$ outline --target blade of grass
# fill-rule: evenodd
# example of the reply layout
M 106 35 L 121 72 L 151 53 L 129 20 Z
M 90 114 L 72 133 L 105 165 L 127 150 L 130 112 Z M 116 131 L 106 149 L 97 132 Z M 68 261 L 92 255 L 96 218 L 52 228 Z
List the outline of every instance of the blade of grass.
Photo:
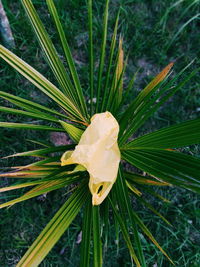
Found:
M 161 214 L 148 202 L 144 199 L 143 198 L 136 195 L 135 196 L 138 200 L 140 202 L 146 207 L 149 209 L 167 224 L 171 226 L 172 226 L 170 222 Z
M 137 222 L 137 223 L 141 229 L 148 237 L 154 244 L 166 257 L 173 265 L 175 265 L 171 259 L 168 255 L 161 247 L 155 239 L 151 233 L 148 229 L 144 224 L 137 214 L 133 211 L 133 215 L 135 219 Z
M 178 31 L 177 30 L 175 34 L 170 40 L 170 41 L 167 46 L 165 50 L 165 52 L 167 52 L 177 38 L 181 33 L 187 26 L 188 25 L 193 21 L 196 19 L 199 19 L 200 17 L 200 13 L 197 14 L 191 18 L 185 23 L 180 27 Z

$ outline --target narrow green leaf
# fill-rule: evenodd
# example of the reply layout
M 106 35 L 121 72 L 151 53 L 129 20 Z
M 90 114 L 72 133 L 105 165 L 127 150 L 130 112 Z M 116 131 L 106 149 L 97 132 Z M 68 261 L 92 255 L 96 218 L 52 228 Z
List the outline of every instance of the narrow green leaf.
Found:
M 116 62 L 114 65 L 113 75 L 112 75 L 110 88 L 107 101 L 105 110 L 108 110 L 117 117 L 118 113 L 117 115 L 116 112 L 121 102 L 121 97 L 119 96 L 120 86 L 121 86 L 125 70 L 127 65 L 128 57 L 126 59 L 121 73 L 119 79 L 117 79 L 117 74 L 118 66 L 119 50 L 116 57 Z M 116 81 L 116 79 L 117 80 L 117 84 Z
M 54 117 L 47 114 L 48 115 L 43 115 L 45 114 L 41 112 L 36 113 L 28 112 L 22 110 L 12 109 L 14 108 L 9 108 L 1 106 L 0 107 L 0 112 L 2 112 L 14 114 L 21 115 L 33 118 L 36 118 L 49 121 L 58 122 L 59 120 L 55 118 Z
M 161 247 L 155 239 L 151 233 L 148 229 L 144 224 L 137 214 L 133 211 L 133 215 L 134 217 L 137 222 L 137 223 L 142 230 L 155 245 L 167 258 L 174 266 L 174 264 L 173 262 L 167 254 Z
M 132 116 L 133 111 L 134 111 L 145 101 L 149 94 L 150 97 L 160 83 L 163 81 L 169 72 L 173 65 L 173 63 L 171 63 L 165 67 L 149 84 L 145 87 L 133 101 L 129 106 L 123 115 L 120 121 L 122 123 L 121 127 L 124 128 L 124 124 L 125 124 L 124 120 L 128 121 Z
M 45 148 L 29 151 L 13 154 L 5 157 L 4 158 L 14 157 L 19 156 L 31 156 L 38 157 L 38 156 L 40 157 L 45 156 L 50 153 L 59 152 L 61 152 L 73 149 L 74 147 L 74 145 L 65 145 L 56 147 L 52 146 L 54 147 Z
M 128 189 L 126 183 L 124 179 L 124 175 L 121 168 L 119 170 L 118 178 L 116 184 L 116 191 L 118 198 L 118 204 L 119 206 L 123 206 L 124 205 L 128 213 L 129 219 L 130 219 L 132 228 L 133 228 L 134 236 L 135 247 L 136 247 L 141 264 L 141 265 L 145 267 L 146 265 L 146 264 L 143 252 L 137 227 L 135 220 L 132 214 L 132 210 L 131 203 L 129 198 Z
M 64 129 L 60 128 L 58 128 L 42 125 L 27 124 L 19 123 L 0 122 L 0 127 L 10 128 L 21 129 L 39 130 L 55 131 L 58 132 L 64 132 Z
M 129 213 L 129 215 L 132 221 L 132 226 L 135 227 L 133 226 L 137 223 L 138 225 L 141 229 L 150 239 L 159 249 L 170 261 L 172 263 L 173 263 L 172 261 L 166 253 L 160 246 L 151 233 L 141 220 L 134 210 L 132 209 L 131 208 L 130 201 L 128 197 L 127 197 L 128 195 L 127 188 L 124 182 L 122 175 L 121 170 L 119 171 L 118 188 L 118 192 L 120 192 L 120 190 L 124 191 L 123 196 L 124 196 L 124 200 L 122 203 L 126 205 Z M 138 238 L 138 239 L 140 243 L 139 236 Z M 140 258 L 142 256 L 141 254 Z M 119 203 L 120 204 L 121 200 Z M 140 244 L 139 242 L 138 244 Z M 136 230 L 137 232 L 137 229 Z M 144 262 L 144 259 L 143 260 Z
M 94 254 L 93 261 L 93 266 L 96 267 L 102 267 L 102 246 L 101 242 L 100 225 L 99 207 L 100 206 L 92 206 L 92 210 L 93 226 L 93 250 Z
M 126 149 L 142 148 L 176 148 L 186 146 L 193 144 L 199 144 L 200 142 L 200 118 L 197 119 L 188 121 L 164 128 L 149 134 L 147 134 L 135 139 L 127 144 L 121 149 L 123 149 L 128 150 Z
M 168 50 L 176 39 L 185 28 L 186 26 L 196 19 L 199 20 L 200 16 L 200 13 L 197 14 L 189 19 L 190 20 L 186 20 L 188 21 L 184 23 L 175 34 L 170 40 L 169 44 L 167 46 L 165 51 L 167 52 Z
M 150 196 L 154 196 L 154 197 L 159 199 L 163 201 L 163 202 L 170 203 L 170 200 L 162 196 L 153 190 L 148 187 L 148 189 L 146 186 L 142 186 L 142 190 L 147 192 Z
M 116 20 L 113 34 L 111 44 L 109 59 L 108 67 L 107 71 L 105 84 L 103 93 L 103 97 L 101 109 L 101 112 L 105 111 L 105 107 L 108 94 L 110 75 L 111 77 L 111 70 L 113 62 L 113 58 L 116 44 L 117 33 L 119 18 L 120 11 L 119 10 L 117 16 Z
M 81 247 L 81 251 L 80 266 L 83 267 L 89 267 L 90 265 L 90 246 L 91 240 L 92 222 L 92 218 L 91 214 L 92 206 L 92 202 L 91 195 L 90 197 L 87 201 L 85 208 L 83 219 L 82 236 Z
M 82 183 L 78 188 L 70 197 L 66 202 L 47 225 L 23 257 L 17 265 L 17 267 L 26 267 L 24 266 L 34 267 L 38 266 L 52 248 L 57 242 L 75 218 L 80 210 L 85 201 L 87 200 L 89 193 L 86 183 Z
M 32 178 L 37 179 L 43 178 L 45 177 L 49 174 L 51 174 L 51 170 L 45 170 L 41 169 L 43 170 L 27 170 L 29 171 L 25 170 L 21 171 L 9 172 L 2 173 L 1 172 L 0 177 L 13 178 L 14 178 L 31 179 L 29 178 L 34 179 Z
M 167 186 L 171 185 L 169 184 L 168 183 L 159 181 L 152 177 L 148 176 L 145 175 L 145 176 L 140 175 L 135 173 L 125 172 L 124 171 L 124 175 L 127 180 L 133 183 L 144 185 L 161 186 Z
M 30 81 L 39 89 L 48 96 L 52 99 L 71 115 L 72 115 L 76 118 L 82 121 L 85 121 L 85 119 L 80 112 L 77 106 L 55 86 L 42 75 L 29 65 L 26 63 L 21 59 L 1 45 L 0 46 L 0 54 L 3 59 L 20 73 Z
M 87 117 L 87 109 L 81 86 L 79 79 L 72 56 L 66 37 L 56 9 L 54 4 L 53 0 L 46 0 L 49 10 L 54 20 L 62 45 L 65 55 L 65 57 L 69 67 L 71 75 L 72 76 L 76 91 L 82 110 L 82 111 Z
M 149 209 L 155 214 L 159 217 L 167 224 L 171 226 L 172 226 L 170 222 L 161 214 L 154 208 L 151 204 L 141 197 L 138 197 L 136 194 L 135 196 L 138 200 L 140 202 Z
M 26 139 L 26 141 L 31 142 L 31 143 L 39 145 L 46 148 L 50 148 L 51 146 L 51 144 L 45 141 L 46 142 L 37 141 L 39 140 Z
M 152 175 L 153 176 L 175 185 L 190 189 L 199 192 L 200 190 L 200 159 L 174 151 L 170 151 L 158 149 L 140 149 L 138 150 L 122 152 L 122 158 L 138 168 Z
M 106 41 L 107 37 L 107 33 L 108 17 L 108 12 L 109 0 L 106 0 L 104 13 L 103 26 L 103 32 L 102 41 L 101 54 L 99 66 L 98 76 L 97 87 L 97 91 L 96 108 L 96 113 L 100 112 L 99 111 L 99 106 L 101 93 L 102 81 L 102 76 L 104 64 L 105 56 Z
M 100 224 L 102 224 L 101 231 L 104 236 L 103 239 L 104 240 L 103 245 L 103 250 L 104 252 L 107 251 L 108 243 L 109 229 L 109 213 L 110 207 L 108 199 L 106 198 L 103 202 L 100 207 L 100 214 L 102 219 L 102 223 Z M 117 243 L 117 239 L 115 239 L 116 244 Z
M 22 183 L 14 185 L 1 188 L 0 187 L 0 192 L 4 192 L 14 190 L 28 187 L 33 186 L 35 185 L 44 183 L 44 181 L 40 181 L 36 180 L 38 181 L 26 182 L 28 183 Z
M 88 7 L 87 5 L 88 11 L 88 16 L 89 40 L 89 72 L 90 90 L 90 114 L 92 117 L 93 113 L 93 107 L 94 89 L 94 60 L 93 43 L 93 22 L 92 5 L 92 0 L 88 0 Z
M 45 29 L 43 24 L 38 15 L 31 1 L 29 0 L 21 0 L 22 3 L 24 7 L 26 13 L 29 19 L 41 46 L 45 54 L 47 61 L 49 64 L 55 76 L 63 91 L 75 105 L 78 105 L 77 98 L 76 100 L 76 96 L 74 93 L 74 88 L 66 71 L 63 64 L 58 55 L 54 46 Z
M 132 78 L 129 82 L 129 83 L 127 87 L 128 88 L 123 91 L 125 91 L 122 97 L 122 100 L 118 108 L 119 111 L 120 109 L 123 105 L 124 103 L 125 105 L 125 100 L 126 100 L 131 90 L 132 89 L 135 82 L 136 77 L 138 73 L 138 71 L 136 71 Z
M 74 182 L 78 181 L 79 179 L 75 177 L 74 179 L 67 180 L 66 177 L 65 178 L 56 180 L 49 181 L 39 186 L 34 192 L 31 189 L 31 193 L 27 192 L 27 193 L 20 197 L 2 204 L 0 204 L 0 209 L 3 208 L 14 205 L 15 204 L 29 199 L 43 194 L 51 191 L 56 190 Z
M 117 75 L 118 64 L 117 66 L 116 64 L 116 72 L 114 76 L 113 85 L 111 88 L 107 104 L 107 110 L 110 110 L 112 114 L 114 114 L 116 117 L 116 111 L 117 111 L 122 99 L 122 84 L 124 74 L 126 69 L 128 58 L 127 58 L 125 62 L 122 70 L 118 79 L 116 79 Z M 117 83 L 114 82 L 117 81 Z M 120 92 L 121 90 L 121 94 Z
M 143 106 L 138 109 L 132 117 L 132 120 L 128 128 L 122 136 L 122 131 L 120 134 L 121 136 L 119 140 L 119 145 L 121 146 L 126 142 L 128 138 L 136 132 L 157 109 L 161 106 L 171 97 L 189 81 L 199 70 L 200 69 L 196 69 L 189 75 L 180 83 L 176 86 L 169 89 L 172 82 L 171 80 L 165 87 L 160 90 L 156 96 L 156 97 L 151 98 L 150 99 L 148 95 L 149 101 L 145 102 L 144 102 Z M 165 91 L 168 91 L 166 95 L 163 95 Z M 176 77 L 172 80 L 177 79 L 177 75 Z M 159 99 L 162 95 L 163 96 L 163 98 Z M 187 65 L 187 67 L 185 69 L 189 67 Z M 183 72 L 182 70 L 181 73 Z M 179 73 L 178 76 L 180 75 Z
M 83 130 L 78 128 L 73 125 L 66 122 L 60 120 L 59 122 L 60 122 L 62 126 L 72 139 L 73 140 L 77 143 L 78 143 L 84 131 Z
M 121 102 L 122 98 L 123 82 L 123 76 L 124 62 L 124 53 L 122 45 L 123 44 L 123 40 L 120 36 L 119 42 L 118 55 L 118 59 L 116 72 L 115 81 L 115 85 L 116 89 L 118 87 L 116 100 L 117 100 L 116 106 L 118 107 Z M 117 86 L 118 84 L 119 81 L 119 87 Z M 121 77 L 122 75 L 122 79 Z
M 111 205 L 112 207 L 113 212 L 114 210 L 114 214 L 118 221 L 123 235 L 124 239 L 126 242 L 128 248 L 131 255 L 131 256 L 136 264 L 137 267 L 141 267 L 140 263 L 138 259 L 132 246 L 132 245 L 128 231 L 121 216 L 118 213 L 118 212 L 112 202 L 110 198 L 111 197 L 108 197 Z
M 120 244 L 120 226 L 118 221 L 116 217 L 117 216 L 113 216 L 114 221 L 115 237 L 115 242 L 117 249 L 117 255 L 119 254 Z M 119 212 L 119 208 L 118 204 L 117 199 L 119 196 L 116 196 L 118 195 L 114 192 L 115 184 L 114 186 L 110 193 L 111 195 L 111 199 L 113 204 L 117 211 L 118 212 Z M 124 217 L 124 213 L 121 213 L 122 218 L 126 228 L 127 228 L 127 221 L 125 215 Z M 121 208 L 120 206 L 120 210 L 122 210 Z M 109 200 L 108 197 L 107 199 Z
M 53 156 L 46 159 L 40 160 L 30 164 L 20 167 L 19 168 L 20 170 L 25 169 L 30 169 L 30 170 L 34 168 L 32 167 L 40 167 L 49 169 L 53 169 L 58 168 L 60 169 L 60 158 L 62 157 L 58 156 L 55 156 L 53 157 Z M 52 164 L 49 164 L 50 163 Z
M 142 194 L 142 192 L 137 189 L 134 184 L 129 182 L 129 181 L 126 180 L 126 184 L 130 190 L 131 191 L 136 195 L 139 196 L 143 195 Z
M 52 109 L 48 108 L 44 106 L 26 99 L 16 96 L 13 95 L 2 91 L 0 91 L 0 97 L 1 97 L 14 104 L 24 109 L 30 111 L 28 112 L 39 113 L 44 112 L 45 117 L 46 116 L 50 115 L 48 113 L 49 113 L 56 115 L 60 117 L 62 117 L 66 119 L 70 119 L 67 116 Z M 45 112 L 49 112 L 47 113 Z

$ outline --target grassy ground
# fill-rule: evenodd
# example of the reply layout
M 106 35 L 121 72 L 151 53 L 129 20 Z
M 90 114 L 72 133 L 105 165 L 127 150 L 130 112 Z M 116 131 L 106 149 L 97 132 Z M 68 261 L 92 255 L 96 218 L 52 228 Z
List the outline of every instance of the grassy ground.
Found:
M 140 68 L 134 90 L 130 93 L 130 98 L 134 95 L 150 81 L 152 77 L 171 61 L 176 61 L 174 72 L 176 73 L 195 58 L 195 61 L 185 76 L 199 65 L 198 60 L 200 53 L 199 24 L 200 0 L 185 0 L 181 1 L 171 0 L 146 0 L 142 1 L 136 0 L 112 0 L 110 4 L 109 39 L 111 35 L 117 10 L 121 3 L 121 9 L 120 30 L 124 39 L 124 51 L 129 54 L 129 62 L 127 70 L 127 81 Z M 200 226 L 200 218 L 199 199 L 195 194 L 182 190 L 172 188 L 163 190 L 159 193 L 171 200 L 171 204 L 163 203 L 148 196 L 154 206 L 172 223 L 173 227 L 169 227 L 145 209 L 134 203 L 134 207 L 158 239 L 163 248 L 167 250 L 177 266 L 195 267 L 200 265 L 200 234 L 198 230 Z M 33 199 L 6 210 L 0 212 L 0 266 L 5 267 L 15 266 L 20 258 L 45 225 L 64 201 L 66 197 L 63 190 L 49 194 L 45 199 Z M 81 76 L 81 81 L 86 91 L 88 82 L 87 71 L 87 64 L 88 60 L 86 51 L 88 38 L 87 31 L 87 9 L 84 0 L 56 1 L 79 72 Z M 142 130 L 142 133 L 188 119 L 197 117 L 200 109 L 200 100 L 199 79 L 198 75 L 187 85 L 181 91 L 153 116 Z M 42 53 L 28 23 L 19 1 L 3 1 L 10 20 L 16 43 L 15 53 L 21 57 L 54 82 L 52 75 L 42 57 Z M 76 242 L 81 229 L 81 215 L 64 235 L 42 264 L 40 266 L 78 266 L 78 253 L 80 245 Z M 46 104 L 51 107 L 52 103 L 9 66 L 2 61 L 1 76 L 1 90 Z M 34 149 L 38 146 L 27 141 L 27 139 L 54 141 L 56 140 L 43 132 L 31 132 L 0 129 L 0 152 L 2 156 L 29 149 Z M 123 241 L 117 246 L 113 239 L 113 226 L 111 225 L 111 233 L 104 261 L 104 266 L 133 266 Z M 101 38 L 103 1 L 94 1 L 94 25 L 95 33 L 94 37 L 97 43 L 95 47 L 95 61 L 97 65 Z M 147 266 L 170 266 L 169 262 L 141 235 L 146 254 Z M 38 9 L 47 28 L 59 50 L 59 44 L 43 0 L 33 1 Z M 26 118 L 0 114 L 1 121 L 27 121 Z M 23 164 L 20 160 L 0 160 L 2 168 L 9 165 Z M 193 146 L 189 153 L 199 156 L 200 151 L 198 146 Z M 0 201 L 14 197 L 15 192 L 9 195 L 0 194 Z M 3 180 L 2 184 L 7 184 L 8 180 Z

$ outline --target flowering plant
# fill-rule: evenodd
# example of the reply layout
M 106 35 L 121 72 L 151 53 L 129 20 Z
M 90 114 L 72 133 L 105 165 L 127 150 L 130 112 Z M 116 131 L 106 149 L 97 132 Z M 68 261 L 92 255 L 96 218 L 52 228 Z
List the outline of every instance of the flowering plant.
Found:
M 199 193 L 200 184 L 199 159 L 195 157 L 179 152 L 177 148 L 200 143 L 200 119 L 191 120 L 168 127 L 137 137 L 139 129 L 153 113 L 197 73 L 197 69 L 178 84 L 175 83 L 189 65 L 167 82 L 166 81 L 171 72 L 173 63 L 168 64 L 124 109 L 124 104 L 130 91 L 133 87 L 135 75 L 126 86 L 122 83 L 127 62 L 124 62 L 123 42 L 121 37 L 117 48 L 117 34 L 119 14 L 117 16 L 111 43 L 108 64 L 105 64 L 109 0 L 105 0 L 105 8 L 103 22 L 102 45 L 98 70 L 97 85 L 94 81 L 93 30 L 92 0 L 88 0 L 89 50 L 89 74 L 90 100 L 88 105 L 84 96 L 84 89 L 81 85 L 63 28 L 60 22 L 53 0 L 46 0 L 48 7 L 56 26 L 68 66 L 67 72 L 33 5 L 31 0 L 22 0 L 23 5 L 46 57 L 48 63 L 58 83 L 58 88 L 37 71 L 3 46 L 0 46 L 0 54 L 2 58 L 56 103 L 60 109 L 55 110 L 29 100 L 1 91 L 0 97 L 19 107 L 18 109 L 5 107 L 0 107 L 1 112 L 17 114 L 39 119 L 43 124 L 0 122 L 0 127 L 49 131 L 64 132 L 72 138 L 72 144 L 61 146 L 43 146 L 41 149 L 14 154 L 13 157 L 24 156 L 42 158 L 38 161 L 24 166 L 17 166 L 15 171 L 0 174 L 1 177 L 8 177 L 17 178 L 23 182 L 0 189 L 0 192 L 23 188 L 32 188 L 22 196 L 2 204 L 0 208 L 4 208 L 54 190 L 65 187 L 67 193 L 72 189 L 68 186 L 73 184 L 73 192 L 27 251 L 17 266 L 38 266 L 83 208 L 83 217 L 81 249 L 81 266 L 90 266 L 90 260 L 91 240 L 93 240 L 93 267 L 102 266 L 102 238 L 107 239 L 109 228 L 108 222 L 111 211 L 116 224 L 120 227 L 121 232 L 136 266 L 146 266 L 138 230 L 138 228 L 157 246 L 168 259 L 173 262 L 161 247 L 141 219 L 133 209 L 131 204 L 130 193 L 167 223 L 169 222 L 148 203 L 143 200 L 142 195 L 143 185 L 156 186 L 179 186 Z M 144 173 L 128 171 L 124 166 L 125 161 Z M 129 233 L 130 227 L 134 234 L 133 240 Z

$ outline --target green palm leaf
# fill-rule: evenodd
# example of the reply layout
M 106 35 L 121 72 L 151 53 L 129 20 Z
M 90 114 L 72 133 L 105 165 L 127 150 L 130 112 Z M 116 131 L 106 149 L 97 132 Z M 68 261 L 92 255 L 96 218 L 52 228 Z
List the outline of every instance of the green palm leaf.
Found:
M 83 133 L 83 130 L 78 128 L 73 125 L 60 120 L 59 122 L 60 122 L 62 126 L 70 136 L 72 139 L 73 140 L 77 143 L 78 143 Z
M 121 131 L 119 143 L 121 145 L 125 143 L 129 137 L 131 137 L 146 121 L 149 117 L 171 97 L 187 83 L 199 70 L 200 69 L 195 70 L 176 86 L 175 86 L 171 88 L 171 87 L 173 83 L 191 64 L 190 62 L 178 75 L 176 75 L 174 79 L 164 86 L 155 96 L 151 98 L 152 95 L 152 91 L 149 92 L 145 98 L 145 101 L 139 102 L 139 106 L 137 106 L 133 111 L 129 110 L 128 117 L 132 114 L 132 116 L 130 126 L 127 122 L 127 120 L 126 115 L 124 118 L 122 122 L 125 127 L 126 128 L 124 128 L 121 123 Z M 158 87 L 154 88 L 158 90 Z M 124 129 L 125 131 L 123 134 Z M 165 95 L 163 94 L 166 93 Z
M 88 172 L 77 169 L 76 164 L 61 166 L 61 154 L 67 151 L 74 150 L 82 135 L 90 123 L 90 119 L 83 91 L 66 36 L 53 0 L 46 0 L 47 5 L 55 24 L 65 57 L 68 69 L 66 71 L 64 65 L 35 9 L 31 0 L 21 0 L 33 28 L 49 65 L 58 83 L 57 87 L 37 71 L 13 53 L 0 45 L 0 54 L 3 59 L 58 105 L 59 111 L 5 92 L 0 91 L 0 97 L 20 108 L 0 106 L 0 112 L 25 116 L 38 119 L 38 124 L 26 123 L 0 122 L 0 127 L 34 130 L 64 132 L 70 136 L 75 144 L 56 147 L 45 143 L 41 140 L 32 142 L 38 145 L 42 145 L 41 149 L 18 153 L 3 158 L 18 157 L 39 157 L 40 159 L 27 165 L 5 168 L 6 172 L 0 173 L 0 177 L 20 179 L 12 185 L 1 188 L 0 192 L 5 192 L 17 189 L 30 189 L 19 197 L 4 203 L 0 204 L 0 208 L 8 207 L 56 189 L 65 188 L 70 195 L 68 199 L 44 229 L 17 265 L 22 267 L 29 266 L 35 267 L 39 265 L 66 230 L 84 205 L 82 230 L 81 259 L 81 266 L 90 267 L 91 248 L 93 248 L 93 266 L 98 267 L 103 266 L 103 259 L 102 240 L 105 239 L 105 250 L 107 246 L 109 231 L 109 217 L 111 212 L 116 234 L 117 249 L 119 249 L 119 241 L 122 234 L 135 265 L 145 267 L 146 264 L 139 231 L 143 232 L 168 259 L 173 265 L 173 262 L 132 207 L 131 196 L 169 225 L 169 222 L 144 198 L 143 191 L 166 202 L 170 202 L 153 190 L 151 186 L 179 186 L 200 193 L 200 159 L 174 150 L 181 147 L 200 143 L 200 119 L 192 120 L 158 130 L 152 133 L 148 133 L 133 140 L 129 139 L 164 103 L 187 83 L 198 72 L 200 68 L 193 71 L 178 83 L 185 71 L 191 66 L 191 62 L 168 82 L 166 80 L 170 76 L 173 63 L 164 68 L 131 102 L 125 110 L 123 106 L 134 84 L 136 73 L 127 85 L 124 78 L 127 62 L 124 58 L 124 53 L 122 45 L 122 39 L 120 35 L 118 49 L 116 45 L 118 40 L 117 33 L 119 24 L 119 11 L 116 18 L 110 47 L 108 51 L 108 64 L 106 68 L 107 38 L 108 32 L 109 0 L 105 0 L 105 7 L 103 15 L 102 40 L 99 63 L 97 71 L 97 84 L 94 83 L 95 67 L 93 28 L 94 28 L 92 0 L 87 0 L 89 39 L 89 85 L 90 95 L 86 97 L 90 102 L 90 117 L 95 113 L 109 111 L 114 115 L 119 123 L 120 129 L 118 140 L 121 153 L 121 158 L 141 171 L 146 172 L 145 176 L 119 168 L 117 179 L 110 194 L 101 206 L 92 206 L 91 197 L 88 186 Z M 45 121 L 46 125 L 42 125 L 39 121 Z
M 28 266 L 33 267 L 38 266 L 48 253 L 63 234 L 77 215 L 83 205 L 87 199 L 89 194 L 85 182 L 79 186 L 79 187 L 66 202 L 47 225 L 23 257 L 17 265 L 17 267 L 23 267 Z
M 40 195 L 59 189 L 68 185 L 72 183 L 80 181 L 80 177 L 75 176 L 74 178 L 70 176 L 70 177 L 68 180 L 66 174 L 62 176 L 64 177 L 55 180 L 51 179 L 48 179 L 51 181 L 45 181 L 40 184 L 42 185 L 40 185 L 33 189 L 28 192 L 22 196 L 13 200 L 7 202 L 2 204 L 0 204 L 0 209 L 3 208 L 16 204 Z M 37 185 L 37 181 L 35 182 Z M 38 182 L 39 185 L 40 183 L 41 182 Z
M 128 150 L 126 149 L 143 148 L 160 148 L 164 149 L 171 148 L 177 148 L 190 145 L 192 144 L 196 144 L 200 143 L 200 120 L 198 117 L 198 119 L 187 121 L 170 127 L 164 128 L 162 129 L 135 139 L 127 144 L 122 149 Z
M 59 17 L 53 1 L 54 0 L 46 0 L 50 12 L 54 20 L 62 45 L 65 55 L 65 57 L 69 67 L 71 75 L 73 79 L 74 84 L 78 98 L 80 106 L 81 106 L 83 112 L 87 117 L 87 109 L 80 82 L 78 76 L 75 66 L 67 40 L 61 23 L 59 19 Z M 73 90 L 72 95 L 74 95 L 75 91 L 75 90 Z
M 98 73 L 97 90 L 97 94 L 96 113 L 100 112 L 99 111 L 100 98 L 101 94 L 102 80 L 103 69 L 104 65 L 105 55 L 106 42 L 107 36 L 108 16 L 108 14 L 109 0 L 106 0 L 105 8 L 104 12 L 103 27 L 102 43 L 101 52 L 99 67 Z
M 109 198 L 110 203 L 112 207 L 112 209 L 114 213 L 115 217 L 117 220 L 120 226 L 120 228 L 122 232 L 124 239 L 126 242 L 128 248 L 131 255 L 131 256 L 136 264 L 137 267 L 139 267 L 141 266 L 139 261 L 137 257 L 133 248 L 132 243 L 130 239 L 130 236 L 127 228 L 122 217 L 119 214 L 116 208 L 112 202 L 111 198 Z
M 169 151 L 160 149 L 138 149 L 140 150 L 135 149 L 130 151 L 124 151 L 122 154 L 123 159 L 127 161 L 138 168 L 152 175 L 153 176 L 175 185 L 186 188 L 191 189 L 197 192 L 200 192 L 200 159 L 181 153 L 173 151 Z
M 59 120 L 54 117 L 49 115 L 50 114 L 45 114 L 41 112 L 39 113 L 27 112 L 22 110 L 12 109 L 14 108 L 9 108 L 1 106 L 0 107 L 0 112 L 9 113 L 19 115 L 28 116 L 26 117 L 37 118 L 43 120 L 54 122 L 59 122 Z
M 91 213 L 92 207 L 92 203 L 91 196 L 87 201 L 84 213 L 83 219 L 82 236 L 81 247 L 81 251 L 80 266 L 89 267 L 90 265 L 90 245 L 91 241 L 92 223 L 92 218 Z
M 77 106 L 79 105 L 77 92 L 72 84 L 70 78 L 67 73 L 62 62 L 58 56 L 54 46 L 45 29 L 32 3 L 30 0 L 22 0 L 22 3 L 29 19 L 32 25 L 40 44 L 42 48 L 43 49 L 48 62 L 53 72 L 61 87 L 63 92 L 67 94 L 68 98 Z
M 100 222 L 99 207 L 97 206 L 93 206 L 92 209 L 93 228 L 93 251 L 94 255 L 93 264 L 94 267 L 101 267 L 102 265 L 102 246 L 101 241 L 100 226 Z
M 58 132 L 64 132 L 64 129 L 60 128 L 58 128 L 42 125 L 27 124 L 23 123 L 14 123 L 4 122 L 0 122 L 0 127 L 12 128 L 17 129 L 22 129 L 39 130 L 55 131 Z
M 43 92 L 51 98 L 58 104 L 66 110 L 69 114 L 82 121 L 86 121 L 80 112 L 78 107 L 74 105 L 74 103 L 49 81 L 43 76 L 33 68 L 18 57 L 14 54 L 2 46 L 0 46 L 0 50 L 2 58 L 30 81 Z
M 44 115 L 44 116 L 52 118 L 52 115 L 50 117 L 49 113 L 55 115 L 62 117 L 69 120 L 69 117 L 52 109 L 48 108 L 44 106 L 29 100 L 27 100 L 23 98 L 1 91 L 0 92 L 0 97 L 28 111 L 33 113 L 40 114 Z
M 132 209 L 130 201 L 128 194 L 128 190 L 123 177 L 123 173 L 121 169 L 120 168 L 118 178 L 116 184 L 116 196 L 117 194 L 119 201 L 118 202 L 119 208 L 120 206 L 122 210 L 124 205 L 127 212 L 128 212 L 128 216 L 130 220 L 132 228 L 133 228 L 134 235 L 134 239 L 136 250 L 137 250 L 139 259 L 140 259 L 141 265 L 145 267 L 146 265 L 142 247 L 141 244 L 137 227 L 136 222 L 133 217 L 132 214 Z M 123 215 L 125 215 L 123 219 L 126 221 L 126 214 Z

